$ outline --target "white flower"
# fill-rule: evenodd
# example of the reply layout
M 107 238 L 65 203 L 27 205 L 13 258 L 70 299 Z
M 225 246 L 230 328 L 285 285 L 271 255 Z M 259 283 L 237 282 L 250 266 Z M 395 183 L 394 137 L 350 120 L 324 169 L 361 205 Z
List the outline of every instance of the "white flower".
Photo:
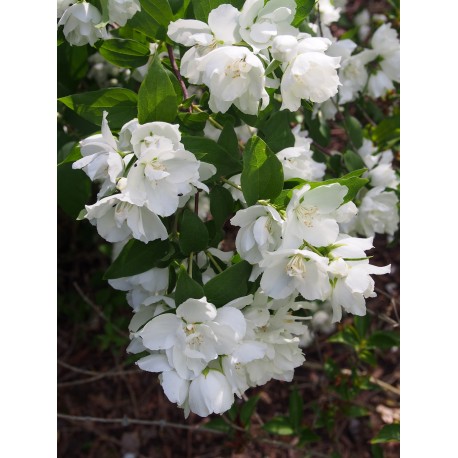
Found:
M 327 185 L 319 186 L 312 190 L 308 184 L 299 189 L 295 189 L 286 210 L 287 215 L 284 239 L 284 244 L 289 247 L 301 245 L 304 241 L 316 247 L 327 246 L 335 242 L 339 232 L 339 228 L 336 219 L 335 212 L 342 203 L 344 198 L 348 191 L 348 187 L 335 183 Z
M 188 379 L 196 377 L 204 370 L 208 363 L 223 354 L 230 354 L 237 344 L 245 335 L 246 325 L 243 315 L 239 310 L 229 306 L 225 306 L 218 309 L 204 298 L 198 299 L 188 299 L 176 308 L 176 315 L 167 313 L 153 318 L 139 333 L 145 347 L 151 350 L 165 350 L 170 364 L 181 377 Z
M 341 8 L 336 8 L 330 0 L 319 0 L 317 6 L 320 12 L 320 18 L 323 25 L 329 25 L 333 22 L 339 21 Z
M 180 142 L 181 136 L 177 126 L 161 122 L 153 122 L 138 127 L 132 134 L 131 142 L 135 153 L 138 159 L 129 170 L 126 181 L 122 186 L 123 193 L 128 197 L 129 201 L 139 206 L 146 205 L 148 209 L 160 216 L 168 216 L 174 213 L 180 204 L 180 197 L 190 195 L 193 191 L 195 186 L 208 191 L 207 187 L 199 182 L 199 173 L 200 163 L 193 154 L 185 150 Z
M 83 157 L 72 164 L 72 169 L 82 169 L 89 177 L 93 181 L 102 181 L 102 185 L 99 194 L 101 196 L 114 189 L 117 181 L 117 178 L 121 176 L 124 170 L 124 163 L 122 158 L 118 151 L 118 145 L 116 140 L 112 134 L 106 118 L 108 113 L 104 110 L 101 130 L 101 134 L 94 135 L 85 139 L 80 142 L 81 153 Z
M 188 398 L 190 381 L 184 379 L 177 374 L 174 370 L 168 370 L 159 375 L 159 380 L 164 391 L 167 397 L 171 402 L 176 403 L 180 407 L 185 408 L 185 418 L 189 413 L 189 409 L 186 413 L 186 406 Z
M 297 50 L 298 42 L 297 37 L 290 35 L 279 35 L 274 38 L 272 44 L 270 51 L 273 58 L 278 61 L 287 63 L 291 61 L 297 54 Z
M 247 0 L 244 4 L 239 18 L 240 30 L 240 34 L 245 41 L 252 46 L 254 52 L 257 53 L 261 50 L 268 48 L 271 44 L 273 39 L 278 35 L 290 35 L 295 36 L 298 34 L 298 30 L 290 25 L 294 18 L 296 11 L 296 2 L 293 0 L 271 0 L 264 6 L 264 0 Z
M 392 80 L 398 82 L 400 81 L 400 45 L 396 30 L 392 29 L 390 24 L 384 24 L 379 27 L 372 37 L 371 42 L 372 47 L 382 59 L 380 66 L 383 72 Z
M 262 252 L 275 250 L 280 245 L 281 241 L 283 221 L 278 212 L 272 206 L 255 205 L 245 209 L 239 210 L 231 220 L 231 224 L 235 226 L 240 226 L 240 230 L 237 234 L 236 241 L 237 250 L 241 257 L 252 264 L 258 264 L 263 258 Z
M 238 23 L 240 13 L 234 6 L 227 4 L 222 4 L 210 12 L 208 19 L 208 25 L 201 21 L 196 20 L 180 19 L 169 24 L 168 30 L 167 34 L 172 40 L 185 46 L 193 46 L 182 57 L 180 65 L 180 71 L 188 80 L 191 84 L 202 84 L 202 70 L 198 70 L 195 60 L 202 57 L 218 47 L 235 44 L 241 40 Z
M 394 86 L 391 80 L 384 72 L 379 70 L 375 74 L 370 75 L 368 85 L 368 94 L 373 98 L 379 98 L 385 95 L 389 91 L 394 89 Z
M 222 186 L 224 187 L 230 191 L 234 201 L 240 201 L 245 207 L 246 205 L 246 201 L 242 191 L 226 183 Z M 241 186 L 241 174 L 238 174 L 231 177 L 230 177 L 229 181 L 230 181 L 238 186 Z
M 96 225 L 98 233 L 106 240 L 111 243 L 123 241 L 131 236 L 145 243 L 158 239 L 164 240 L 168 238 L 168 232 L 164 225 L 157 215 L 152 212 L 145 207 L 141 207 L 134 205 L 122 194 L 105 197 L 92 205 L 86 206 L 87 213 L 85 217 L 94 225 Z
M 57 0 L 57 18 L 60 18 L 68 7 L 72 4 L 73 4 L 75 0 Z
M 384 24 L 377 29 L 372 38 L 371 43 L 374 52 L 380 57 L 380 70 L 377 70 L 375 74 L 371 75 L 369 79 L 368 88 L 369 95 L 375 98 L 385 95 L 387 91 L 394 89 L 393 81 L 400 82 L 400 43 L 395 30 L 391 28 L 391 24 Z
M 113 288 L 124 291 L 128 291 L 127 296 L 127 300 L 129 304 L 135 312 L 139 311 L 144 302 L 148 299 L 150 299 L 146 304 L 151 305 L 154 301 L 153 296 L 160 295 L 166 292 L 168 285 L 169 273 L 167 268 L 153 268 L 145 272 L 128 277 L 124 277 L 115 279 L 108 280 L 108 282 Z M 171 308 L 175 304 L 168 298 L 161 296 L 160 299 L 166 301 Z
M 364 8 L 361 12 L 354 16 L 354 22 L 357 27 L 358 25 L 358 35 L 361 41 L 364 41 L 369 35 L 371 30 L 370 25 L 370 14 L 368 10 Z
M 133 17 L 136 13 L 141 10 L 139 0 L 108 0 L 108 8 L 109 18 L 110 22 L 119 24 L 120 26 L 124 26 L 129 19 Z
M 292 249 L 280 249 L 275 252 L 267 252 L 259 265 L 265 269 L 261 279 L 261 288 L 267 295 L 275 299 L 281 299 L 286 298 L 297 291 L 307 300 L 322 300 L 326 299 L 330 291 L 330 286 L 328 276 L 326 269 L 329 259 L 308 250 Z
M 365 50 L 358 54 L 351 57 L 351 55 L 357 45 L 352 41 L 347 39 L 334 42 L 327 51 L 327 55 L 335 57 L 341 56 L 341 66 L 339 70 L 339 78 L 342 85 L 339 88 L 339 104 L 344 104 L 355 99 L 360 91 L 362 91 L 366 85 L 368 80 L 368 73 L 366 67 L 367 63 L 373 60 L 378 54 L 372 50 Z
M 281 92 L 283 100 L 281 109 L 288 109 L 291 111 L 297 111 L 301 104 L 301 99 L 310 100 L 313 102 L 323 102 L 336 94 L 340 84 L 336 69 L 339 68 L 340 57 L 332 57 L 328 56 L 324 53 L 331 43 L 327 38 L 311 37 L 302 39 L 298 44 L 297 49 L 297 55 L 287 66 L 281 81 Z
M 372 238 L 363 239 L 343 236 L 336 244 L 336 248 L 332 250 L 330 254 L 333 258 L 328 268 L 333 278 L 333 287 L 332 291 L 331 302 L 333 309 L 333 322 L 340 321 L 342 316 L 342 307 L 348 312 L 356 315 L 363 316 L 366 314 L 366 306 L 365 299 L 369 297 L 375 297 L 374 288 L 374 282 L 369 274 L 385 274 L 390 272 L 391 266 L 380 267 L 369 264 L 369 260 L 366 257 L 365 251 L 372 249 Z
M 399 225 L 399 216 L 397 207 L 399 200 L 395 193 L 391 191 L 389 192 L 385 191 L 383 187 L 376 187 L 365 193 L 361 193 L 361 203 L 357 217 L 349 223 L 348 227 L 344 225 L 343 230 L 361 234 L 367 237 L 373 237 L 375 233 L 386 234 L 393 236 L 397 230 Z
M 63 31 L 65 37 L 71 45 L 82 46 L 88 43 L 92 46 L 94 45 L 96 41 L 107 36 L 106 30 L 95 26 L 101 22 L 101 15 L 98 9 L 92 5 L 86 2 L 74 4 L 66 9 L 58 23 L 58 27 L 62 25 L 64 26 Z
M 225 46 L 214 50 L 196 61 L 197 69 L 202 72 L 202 82 L 208 86 L 210 90 L 209 106 L 211 111 L 225 113 L 233 104 L 245 114 L 257 115 L 259 109 L 265 109 L 269 102 L 269 97 L 265 89 L 265 74 L 262 62 L 248 48 L 237 46 Z
M 325 164 L 314 161 L 312 157 L 312 152 L 309 145 L 307 147 L 289 147 L 282 150 L 276 154 L 277 157 L 283 165 L 284 179 L 286 180 L 294 178 L 300 178 L 309 181 L 318 181 L 322 179 L 325 173 L 326 168 Z
M 206 417 L 212 413 L 220 414 L 225 412 L 230 409 L 234 401 L 234 397 L 232 389 L 225 376 L 220 372 L 216 370 L 208 370 L 208 372 L 201 374 L 190 383 L 189 390 L 189 407 L 191 411 L 202 417 Z

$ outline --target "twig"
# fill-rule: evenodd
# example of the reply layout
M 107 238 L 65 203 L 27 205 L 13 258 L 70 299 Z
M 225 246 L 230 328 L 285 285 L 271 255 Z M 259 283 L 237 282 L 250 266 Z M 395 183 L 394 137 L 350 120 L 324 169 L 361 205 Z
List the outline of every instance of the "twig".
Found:
M 151 420 L 131 419 L 127 417 L 121 418 L 103 418 L 88 416 L 77 416 L 59 413 L 57 413 L 57 417 L 71 421 L 88 422 L 92 422 L 110 424 L 120 424 L 125 427 L 136 424 L 139 425 L 143 425 L 165 427 L 202 432 L 207 432 L 213 434 L 225 435 L 226 434 L 220 431 L 202 428 L 201 425 L 191 426 L 173 423 L 163 420 Z
M 112 321 L 108 319 L 104 313 L 102 311 L 99 306 L 89 299 L 81 289 L 77 283 L 73 281 L 73 285 L 80 296 L 87 304 L 91 306 L 94 310 L 104 321 L 108 322 L 117 333 L 124 338 L 128 338 L 129 337 L 127 333 L 123 331 L 115 325 Z
M 228 180 L 223 177 L 220 177 L 221 181 L 222 181 L 227 184 L 233 187 L 241 192 L 242 192 L 242 190 L 241 186 L 238 185 L 232 181 Z
M 332 154 L 326 149 L 317 143 L 315 142 L 314 142 L 311 144 L 323 153 L 329 156 L 332 156 Z
M 375 384 L 379 386 L 387 391 L 391 392 L 399 396 L 400 396 L 400 390 L 397 388 L 383 381 L 372 376 L 369 378 L 370 382 Z
M 169 44 L 167 44 L 167 48 L 168 54 L 171 64 L 173 71 L 179 82 L 185 100 L 189 98 L 188 92 L 177 65 L 173 52 L 173 46 Z M 188 109 L 189 112 L 192 113 L 192 110 L 191 105 Z
M 139 374 L 143 372 L 136 370 L 116 371 L 112 371 L 100 372 L 83 369 L 73 366 L 58 359 L 57 363 L 61 366 L 73 371 L 74 372 L 84 374 L 86 375 L 99 376 L 101 375 L 105 377 L 110 376 L 115 376 L 131 374 Z
M 225 129 L 224 128 L 223 126 L 209 115 L 208 121 L 212 124 L 217 128 L 221 130 Z M 200 113 L 206 113 L 204 110 L 200 109 L 201 108 L 197 105 L 193 104 L 192 103 L 191 108 Z

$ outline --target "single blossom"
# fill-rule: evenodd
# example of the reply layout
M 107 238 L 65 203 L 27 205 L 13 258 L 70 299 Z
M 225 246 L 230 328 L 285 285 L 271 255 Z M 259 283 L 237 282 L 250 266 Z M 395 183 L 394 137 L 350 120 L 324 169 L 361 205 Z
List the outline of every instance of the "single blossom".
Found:
M 297 55 L 290 61 L 285 70 L 281 83 L 281 92 L 283 101 L 281 109 L 288 109 L 291 111 L 297 111 L 301 104 L 301 99 L 321 103 L 336 95 L 340 84 L 337 69 L 340 65 L 340 57 L 330 57 L 324 53 L 331 43 L 329 39 L 316 37 L 309 37 L 299 41 L 296 51 Z
M 172 40 L 185 46 L 192 46 L 182 57 L 180 65 L 180 71 L 188 80 L 191 84 L 202 84 L 203 71 L 195 65 L 197 59 L 202 57 L 218 47 L 232 45 L 241 41 L 238 22 L 240 13 L 236 8 L 229 4 L 222 4 L 210 12 L 208 18 L 208 25 L 202 21 L 186 19 L 180 19 L 169 24 L 167 34 Z
M 58 27 L 62 25 L 65 38 L 71 45 L 80 46 L 88 44 L 94 46 L 95 42 L 102 38 L 106 38 L 107 34 L 105 29 L 96 27 L 101 21 L 102 16 L 98 9 L 89 3 L 85 2 L 80 3 L 76 3 L 66 9 L 58 23 Z
M 244 41 L 250 44 L 256 54 L 265 49 L 271 45 L 274 38 L 279 35 L 288 35 L 295 36 L 300 32 L 294 27 L 290 25 L 293 20 L 296 12 L 296 2 L 293 0 L 271 0 L 265 4 L 264 0 L 247 0 L 244 4 L 239 19 L 240 29 L 240 33 Z
M 120 26 L 124 26 L 128 20 L 134 16 L 141 8 L 139 0 L 108 0 L 108 10 L 109 18 L 110 22 L 116 23 L 120 25 Z
M 255 205 L 243 210 L 239 210 L 231 220 L 231 224 L 235 226 L 240 226 L 236 239 L 236 248 L 241 257 L 252 264 L 257 264 L 262 260 L 264 252 L 275 250 L 281 244 L 282 234 L 283 220 L 278 212 L 272 206 Z
M 124 164 L 122 156 L 118 152 L 119 146 L 108 125 L 107 117 L 108 113 L 104 110 L 101 130 L 101 134 L 96 134 L 85 139 L 80 142 L 80 147 L 82 158 L 73 163 L 72 169 L 81 169 L 88 175 L 91 180 L 102 182 L 101 188 L 98 194 L 99 197 L 104 196 L 108 191 L 113 191 L 118 179 L 124 171 Z
M 239 46 L 225 46 L 214 50 L 196 61 L 197 69 L 202 72 L 202 82 L 208 86 L 210 90 L 209 106 L 211 111 L 225 113 L 233 104 L 244 113 L 257 116 L 258 111 L 266 108 L 269 102 L 269 97 L 265 89 L 265 74 L 264 67 L 260 59 L 247 48 Z
M 100 200 L 96 204 L 86 206 L 86 218 L 94 225 L 96 225 L 98 233 L 106 240 L 111 243 L 124 241 L 131 236 L 145 243 L 159 239 L 164 240 L 168 238 L 168 232 L 161 220 L 157 215 L 144 206 L 140 207 L 131 203 L 123 194 L 116 194 L 115 195 L 106 197 Z
M 327 271 L 328 258 L 319 255 L 314 252 L 308 250 L 292 249 L 280 249 L 274 252 L 267 252 L 259 265 L 265 269 L 261 279 L 261 288 L 267 295 L 275 299 L 283 299 L 288 297 L 294 293 L 300 293 L 307 300 L 322 300 L 326 299 L 330 292 L 330 286 Z
M 304 241 L 316 247 L 327 246 L 335 242 L 339 232 L 339 228 L 336 219 L 336 211 L 343 203 L 344 198 L 348 191 L 348 187 L 336 183 L 320 186 L 312 189 L 307 184 L 300 189 L 295 189 L 286 210 L 287 215 L 284 238 L 284 245 L 290 247 L 299 247 Z

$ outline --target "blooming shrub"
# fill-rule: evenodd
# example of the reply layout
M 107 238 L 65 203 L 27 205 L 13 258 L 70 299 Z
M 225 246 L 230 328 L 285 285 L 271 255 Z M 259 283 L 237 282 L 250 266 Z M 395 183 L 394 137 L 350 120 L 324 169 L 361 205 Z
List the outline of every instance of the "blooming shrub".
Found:
M 181 8 L 164 0 L 109 0 L 101 3 L 102 11 L 89 2 L 58 2 L 60 45 L 72 51 L 87 44 L 96 48 L 107 64 L 125 69 L 111 87 L 62 95 L 61 104 L 101 130 L 67 145 L 59 167 L 71 167 L 80 180 L 90 179 L 97 187 L 96 201 L 88 202 L 77 216 L 92 223 L 100 236 L 116 245 L 114 261 L 104 276 L 114 288 L 125 291 L 133 313 L 128 351 L 139 355 L 137 363 L 142 370 L 158 373 L 165 395 L 188 415 L 191 411 L 202 417 L 226 412 L 250 388 L 275 380 L 292 381 L 295 369 L 304 362 L 302 346 L 311 334 L 309 323 L 340 322 L 344 313 L 365 316 L 367 298 L 375 297 L 373 275 L 389 274 L 391 265 L 373 266 L 368 255 L 376 233 L 395 238 L 399 225 L 399 176 L 392 164 L 398 148 L 398 109 L 395 94 L 399 81 L 399 40 L 395 28 L 384 22 L 372 34 L 361 26 L 348 38 L 334 36 L 330 27 L 340 16 L 342 9 L 329 1 L 269 0 L 182 2 Z M 225 243 L 227 224 L 237 233 L 232 252 Z M 331 124 L 344 134 L 334 151 Z M 390 104 L 387 118 L 377 106 L 378 99 Z

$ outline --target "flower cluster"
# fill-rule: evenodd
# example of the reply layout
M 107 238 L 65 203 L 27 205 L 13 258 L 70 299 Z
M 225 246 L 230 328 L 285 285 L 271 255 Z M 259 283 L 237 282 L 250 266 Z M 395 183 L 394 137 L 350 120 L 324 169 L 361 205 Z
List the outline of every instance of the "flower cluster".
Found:
M 339 66 L 340 58 L 327 56 L 325 52 L 331 44 L 330 40 L 303 33 L 291 25 L 296 13 L 296 2 L 292 0 L 272 0 L 266 4 L 261 0 L 247 0 L 241 11 L 229 4 L 224 4 L 211 11 L 208 18 L 208 24 L 198 20 L 180 19 L 171 23 L 168 28 L 168 36 L 174 41 L 190 48 L 183 56 L 181 62 L 181 73 L 193 84 L 206 84 L 210 90 L 210 99 L 209 104 L 212 111 L 225 113 L 233 104 L 244 113 L 254 115 L 267 107 L 270 100 L 265 87 L 280 87 L 283 103 L 281 109 L 297 110 L 301 105 L 301 100 L 309 100 L 313 102 L 324 102 L 336 94 L 340 83 L 336 70 Z M 281 66 L 283 73 L 281 81 L 271 72 L 265 73 L 275 63 Z
M 70 0 L 57 0 L 57 17 L 60 18 L 57 26 L 63 26 L 63 32 L 66 39 L 71 45 L 78 46 L 82 46 L 88 44 L 92 46 L 100 39 L 108 39 L 107 31 L 103 22 L 101 12 L 93 5 L 85 1 L 81 2 L 77 2 Z M 139 0 L 107 0 L 108 16 L 108 22 L 122 26 L 141 9 Z
M 99 186 L 96 202 L 85 206 L 79 217 L 87 219 L 104 239 L 113 244 L 113 264 L 106 274 L 111 287 L 125 292 L 133 313 L 129 328 L 131 341 L 126 351 L 138 355 L 137 365 L 144 370 L 157 373 L 166 397 L 183 409 L 186 417 L 191 411 L 201 416 L 226 412 L 247 389 L 275 380 L 292 381 L 294 370 L 305 361 L 301 348 L 310 342 L 316 329 L 329 332 L 345 312 L 365 316 L 367 299 L 376 296 L 373 276 L 390 273 L 390 266 L 373 266 L 367 253 L 377 233 L 393 237 L 398 228 L 398 176 L 392 165 L 397 142 L 380 130 L 361 106 L 357 106 L 371 123 L 363 127 L 347 103 L 383 97 L 399 82 L 399 39 L 388 23 L 357 42 L 334 39 L 329 26 L 344 12 L 345 1 L 318 0 L 310 13 L 319 23 L 299 25 L 300 9 L 296 0 L 246 0 L 240 10 L 229 4 L 221 4 L 201 20 L 193 19 L 185 10 L 161 19 L 162 38 L 153 38 L 126 22 L 140 10 L 138 24 L 148 23 L 138 0 L 106 0 L 102 14 L 91 3 L 58 0 L 58 14 L 65 38 L 73 46 L 94 45 L 97 40 L 108 38 L 107 23 L 115 24 L 117 53 L 107 54 L 110 64 L 105 66 L 101 55 L 92 53 L 90 77 L 103 89 L 94 91 L 83 111 L 69 95 L 59 101 L 91 122 L 99 122 L 101 100 L 108 105 L 102 116 L 100 132 L 83 139 L 72 150 L 73 169 L 81 170 Z M 106 88 L 107 75 L 118 76 L 119 64 L 129 66 L 123 74 L 143 82 L 137 95 L 129 88 Z M 113 91 L 138 114 L 138 119 L 123 112 L 124 104 L 111 102 Z M 179 60 L 173 46 L 164 42 L 165 30 L 170 40 L 186 48 Z M 325 141 L 334 132 L 344 133 L 336 142 Z M 360 33 L 366 22 L 361 15 Z M 130 45 L 134 51 L 122 54 Z
M 399 199 L 396 193 L 399 183 L 398 177 L 392 166 L 393 158 L 393 154 L 391 150 L 387 150 L 379 153 L 370 140 L 364 138 L 362 147 L 358 151 L 368 170 L 364 176 L 369 179 L 370 189 L 366 188 L 361 189 L 356 198 L 358 202 L 358 214 L 348 222 L 342 225 L 342 229 L 351 234 L 361 234 L 367 237 L 372 237 L 377 233 L 386 234 L 392 238 L 399 227 L 399 213 L 398 211 Z
M 196 188 L 208 191 L 208 187 L 200 181 L 207 179 L 217 171 L 214 166 L 198 161 L 194 155 L 185 149 L 181 141 L 181 135 L 177 126 L 162 122 L 153 122 L 142 125 L 135 119 L 121 127 L 118 140 L 113 136 L 107 122 L 107 112 L 103 112 L 102 133 L 90 137 L 80 142 L 82 158 L 73 163 L 73 169 L 82 169 L 94 181 L 100 182 L 99 200 L 94 205 L 87 205 L 84 217 L 97 227 L 99 234 L 109 242 L 122 242 L 132 237 L 145 243 L 158 239 L 165 240 L 169 235 L 160 217 L 167 217 L 183 206 L 196 191 Z

